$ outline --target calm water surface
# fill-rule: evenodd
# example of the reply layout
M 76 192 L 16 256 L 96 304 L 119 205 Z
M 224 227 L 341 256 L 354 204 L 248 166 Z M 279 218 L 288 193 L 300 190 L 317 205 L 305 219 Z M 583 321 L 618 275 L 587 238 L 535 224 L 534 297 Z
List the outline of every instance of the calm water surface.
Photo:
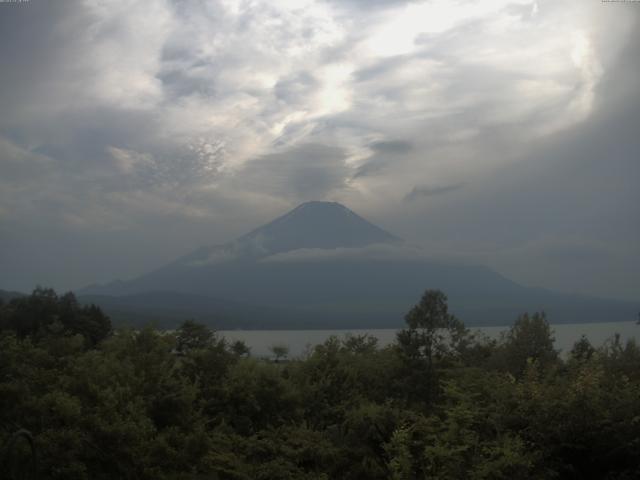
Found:
M 315 345 L 323 343 L 326 339 L 333 335 L 341 338 L 348 334 L 358 335 L 369 334 L 378 338 L 380 347 L 387 345 L 395 340 L 396 329 L 358 329 L 354 330 L 243 330 L 223 331 L 217 332 L 230 341 L 242 340 L 251 348 L 252 356 L 272 356 L 269 347 L 276 345 L 283 345 L 289 347 L 290 357 L 299 357 Z M 594 346 L 600 346 L 615 334 L 619 333 L 623 341 L 633 338 L 640 339 L 640 326 L 633 322 L 614 322 L 610 323 L 572 324 L 561 324 L 551 325 L 554 332 L 556 347 L 564 353 L 568 352 L 576 341 L 584 334 Z M 501 332 L 505 331 L 509 327 L 481 327 L 472 330 L 481 332 L 492 338 L 498 338 Z

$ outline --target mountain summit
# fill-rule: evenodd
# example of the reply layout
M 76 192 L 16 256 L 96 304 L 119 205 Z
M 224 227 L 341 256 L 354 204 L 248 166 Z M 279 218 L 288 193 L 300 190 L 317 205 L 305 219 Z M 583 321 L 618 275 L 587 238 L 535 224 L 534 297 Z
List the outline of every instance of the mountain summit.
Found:
M 372 224 L 341 204 L 334 202 L 311 201 L 301 204 L 286 214 L 240 238 L 239 241 L 254 241 L 262 238 L 269 253 L 278 253 L 303 248 L 318 248 L 325 249 L 343 247 L 359 247 L 377 243 L 389 243 L 398 242 L 398 238 Z
M 311 201 L 302 204 L 285 214 L 227 244 L 201 248 L 177 261 L 181 263 L 195 265 L 209 263 L 217 263 L 234 259 L 255 259 L 300 249 L 327 249 L 363 247 L 374 244 L 397 244 L 400 239 L 371 223 L 341 204 L 334 202 Z

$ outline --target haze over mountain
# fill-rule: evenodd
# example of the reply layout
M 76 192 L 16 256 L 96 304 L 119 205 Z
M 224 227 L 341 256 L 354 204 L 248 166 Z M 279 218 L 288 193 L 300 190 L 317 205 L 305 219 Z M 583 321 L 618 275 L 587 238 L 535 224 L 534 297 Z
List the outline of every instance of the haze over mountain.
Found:
M 388 327 L 401 325 L 404 314 L 426 288 L 441 288 L 449 297 L 452 310 L 470 325 L 511 323 L 521 312 L 537 310 L 547 310 L 553 322 L 621 321 L 634 319 L 637 306 L 632 303 L 561 294 L 520 286 L 486 267 L 439 261 L 369 222 L 342 205 L 330 202 L 307 202 L 269 223 L 227 244 L 202 247 L 161 268 L 129 281 L 118 281 L 105 285 L 88 287 L 80 292 L 84 301 L 93 301 L 118 314 L 135 311 L 168 323 L 189 316 L 213 323 L 220 328 L 337 327 Z

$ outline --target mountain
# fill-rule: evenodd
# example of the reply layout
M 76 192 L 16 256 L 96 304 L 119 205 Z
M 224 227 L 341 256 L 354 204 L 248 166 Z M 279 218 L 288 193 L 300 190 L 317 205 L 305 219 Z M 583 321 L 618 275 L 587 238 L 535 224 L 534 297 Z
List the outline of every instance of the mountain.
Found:
M 258 228 L 226 245 L 201 248 L 191 254 L 179 259 L 177 263 L 190 264 L 198 264 L 215 263 L 232 259 L 255 259 L 280 253 L 303 249 L 329 249 L 363 247 L 374 244 L 391 244 L 399 242 L 398 238 L 367 221 L 339 203 L 314 201 L 304 203 L 282 216 L 265 225 Z
M 170 324 L 187 317 L 199 319 L 220 328 L 355 328 L 401 326 L 404 315 L 426 288 L 438 288 L 447 293 L 452 311 L 469 325 L 502 325 L 510 323 L 522 312 L 545 310 L 553 322 L 561 323 L 634 320 L 638 304 L 564 294 L 524 287 L 483 266 L 463 265 L 434 260 L 418 249 L 410 247 L 397 237 L 372 224 L 342 205 L 330 202 L 309 202 L 227 244 L 202 247 L 154 271 L 131 280 L 89 287 L 79 292 L 81 300 L 97 303 L 112 315 L 133 319 L 139 316 Z
M 25 296 L 25 294 L 19 292 L 2 290 L 0 288 L 0 300 L 5 302 L 9 302 L 11 300 L 15 298 L 20 298 Z

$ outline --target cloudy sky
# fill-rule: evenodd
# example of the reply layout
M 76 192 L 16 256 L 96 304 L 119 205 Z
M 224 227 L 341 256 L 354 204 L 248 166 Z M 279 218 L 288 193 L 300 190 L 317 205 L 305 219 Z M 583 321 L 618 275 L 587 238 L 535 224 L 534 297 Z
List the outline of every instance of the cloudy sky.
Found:
M 141 274 L 199 246 L 225 242 L 309 199 L 339 201 L 382 227 L 434 254 L 488 265 L 520 283 L 567 291 L 638 300 L 640 287 L 640 2 L 602 2 L 598 0 L 453 0 L 449 1 L 357 0 L 139 0 L 31 0 L 24 3 L 0 2 L 0 288 L 28 290 L 38 283 L 65 289 Z

